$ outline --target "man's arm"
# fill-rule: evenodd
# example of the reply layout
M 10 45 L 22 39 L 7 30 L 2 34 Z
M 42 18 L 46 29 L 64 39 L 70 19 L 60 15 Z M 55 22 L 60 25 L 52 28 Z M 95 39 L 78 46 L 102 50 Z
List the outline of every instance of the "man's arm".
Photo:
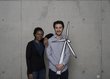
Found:
M 48 40 L 48 45 L 46 49 L 47 59 L 48 57 L 49 62 L 50 62 L 54 65 L 55 65 L 58 63 L 54 60 L 56 59 L 52 56 L 52 52 L 53 52 L 50 44 L 51 44 L 50 40 Z
M 62 64 L 58 64 L 56 65 L 57 69 L 58 71 L 59 69 L 59 71 L 63 69 L 66 64 L 68 63 L 70 55 L 70 51 L 68 47 L 69 46 L 66 46 L 64 54 L 63 63 Z
M 66 65 L 68 63 L 70 56 L 70 51 L 67 45 L 66 47 L 64 56 L 63 65 Z

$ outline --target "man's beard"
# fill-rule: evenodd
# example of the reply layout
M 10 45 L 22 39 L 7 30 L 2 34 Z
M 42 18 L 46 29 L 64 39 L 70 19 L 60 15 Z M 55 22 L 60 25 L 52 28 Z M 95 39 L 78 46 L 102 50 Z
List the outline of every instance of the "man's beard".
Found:
M 62 34 L 62 32 L 58 33 L 56 33 L 57 36 L 61 36 Z

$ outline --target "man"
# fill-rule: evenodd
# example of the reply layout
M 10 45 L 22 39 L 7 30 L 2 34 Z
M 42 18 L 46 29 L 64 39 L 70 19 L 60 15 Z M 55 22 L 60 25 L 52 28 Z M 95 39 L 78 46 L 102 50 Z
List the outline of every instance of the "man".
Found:
M 60 42 L 60 40 L 65 39 L 63 35 L 62 34 L 62 33 L 64 29 L 64 23 L 61 21 L 55 21 L 53 24 L 54 32 L 55 30 L 55 35 L 48 40 L 48 47 L 46 49 L 47 56 L 49 61 L 49 79 L 68 79 L 68 62 L 70 54 L 68 46 L 66 46 L 64 57 L 63 62 L 62 64 L 59 64 L 59 62 L 61 55 L 64 42 Z M 61 71 L 61 75 L 59 75 L 55 72 L 60 71 Z
M 45 48 L 43 42 L 42 41 L 44 33 L 43 29 L 39 27 L 38 27 L 36 28 L 35 28 L 33 33 L 34 37 L 34 40 L 30 41 L 27 45 L 26 50 L 26 56 L 27 70 L 28 79 L 45 79 L 46 72 L 44 60 L 44 52 Z

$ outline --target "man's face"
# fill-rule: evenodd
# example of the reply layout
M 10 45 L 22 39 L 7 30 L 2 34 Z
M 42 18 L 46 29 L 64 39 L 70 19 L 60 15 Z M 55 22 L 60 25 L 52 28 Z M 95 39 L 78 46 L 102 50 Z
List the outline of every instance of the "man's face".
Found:
M 36 32 L 35 36 L 36 40 L 40 41 L 43 37 L 43 32 L 41 31 L 37 31 L 39 32 Z
M 60 36 L 62 34 L 63 30 L 63 26 L 60 24 L 56 24 L 54 29 L 57 36 Z

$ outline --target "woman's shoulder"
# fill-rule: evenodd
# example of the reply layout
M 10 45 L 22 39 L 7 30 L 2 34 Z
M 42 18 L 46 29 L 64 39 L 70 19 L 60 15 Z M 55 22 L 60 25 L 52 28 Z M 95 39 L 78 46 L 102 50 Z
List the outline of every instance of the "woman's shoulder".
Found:
M 34 42 L 34 40 L 32 40 L 28 42 L 28 45 L 32 45 Z

